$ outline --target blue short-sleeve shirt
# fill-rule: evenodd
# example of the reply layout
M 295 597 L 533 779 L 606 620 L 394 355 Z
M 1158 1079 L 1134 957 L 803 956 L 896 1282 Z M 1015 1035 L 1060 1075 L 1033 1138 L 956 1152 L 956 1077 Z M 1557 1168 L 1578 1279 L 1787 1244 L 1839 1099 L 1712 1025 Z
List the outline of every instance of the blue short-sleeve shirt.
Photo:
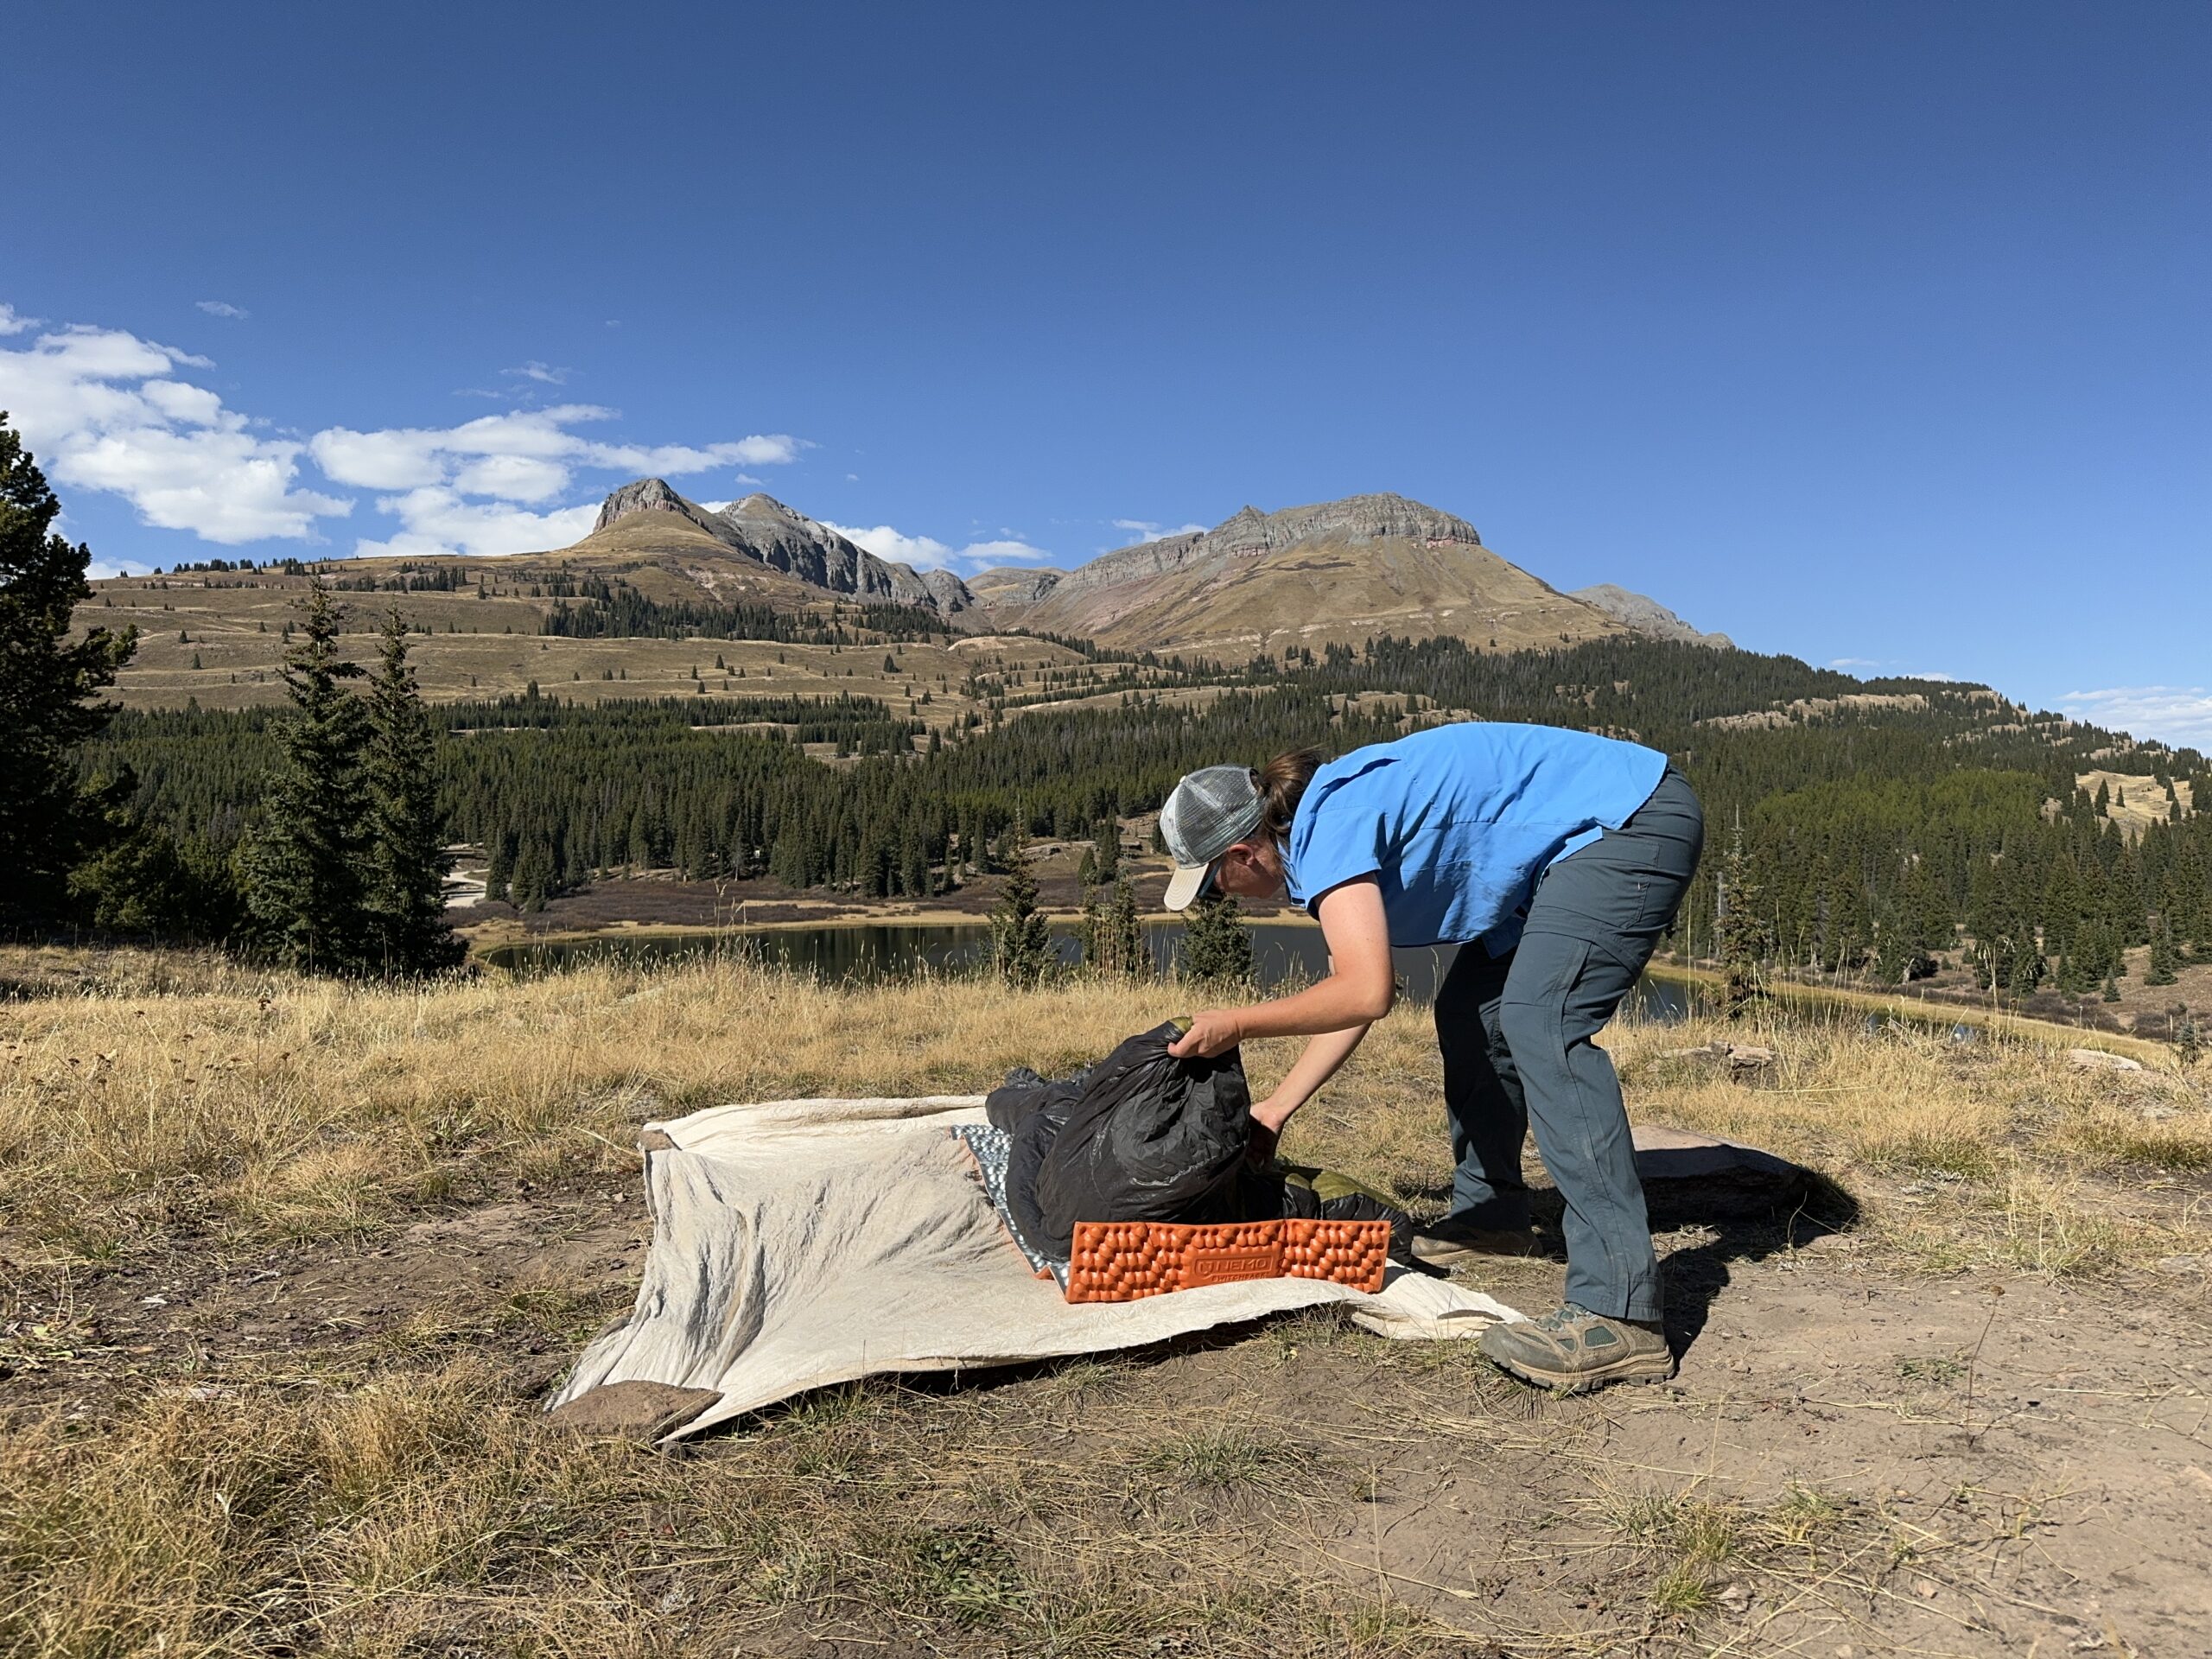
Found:
M 1331 888 L 1364 875 L 1378 878 L 1393 946 L 1481 941 L 1496 956 L 1517 944 L 1528 902 L 1541 874 L 1550 864 L 1622 825 L 1655 791 L 1669 765 L 1666 755 L 1645 747 L 1580 731 L 1533 725 L 1470 721 L 1435 728 L 1351 753 L 1317 770 L 1294 817 L 1284 863 L 1291 897 L 1311 912 Z

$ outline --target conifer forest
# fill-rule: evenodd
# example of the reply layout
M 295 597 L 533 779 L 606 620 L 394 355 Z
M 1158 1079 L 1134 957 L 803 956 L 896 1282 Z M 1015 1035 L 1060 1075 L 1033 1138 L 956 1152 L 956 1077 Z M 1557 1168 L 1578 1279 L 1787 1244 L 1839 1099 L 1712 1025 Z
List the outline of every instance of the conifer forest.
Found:
M 2117 970 L 2125 947 L 2212 955 L 2212 817 L 2183 811 L 2184 791 L 2212 788 L 2205 760 L 2018 708 L 1981 688 L 1933 682 L 1862 682 L 1786 658 L 1645 640 L 1605 640 L 1560 651 L 1491 654 L 1452 639 L 1382 639 L 1305 660 L 1189 670 L 1218 693 L 1199 708 L 1162 693 L 1160 677 L 1107 708 L 1020 710 L 1004 693 L 981 723 L 925 746 L 920 725 L 861 697 L 748 701 L 752 722 L 785 722 L 782 734 L 717 728 L 683 697 L 590 706 L 543 694 L 430 706 L 440 801 L 451 839 L 486 849 L 495 888 L 525 906 L 619 868 L 671 868 L 692 879 L 760 876 L 868 896 L 926 897 L 1004 863 L 1012 837 L 1090 838 L 1101 821 L 1151 811 L 1185 770 L 1313 743 L 1338 753 L 1434 720 L 1471 717 L 1571 725 L 1633 738 L 1672 754 L 1704 799 L 1717 853 L 1738 825 L 1760 954 L 1783 964 L 1905 978 L 1933 951 L 1965 950 L 1993 986 L 2091 988 Z M 219 868 L 261 811 L 285 710 L 123 712 L 82 756 L 86 778 L 130 778 L 132 810 L 169 831 L 200 868 Z M 2132 835 L 2076 775 L 2118 772 L 2164 814 Z M 1682 924 L 1693 954 L 1707 954 L 1719 858 L 1710 855 Z M 801 742 L 836 742 L 847 760 L 827 766 L 803 752 Z

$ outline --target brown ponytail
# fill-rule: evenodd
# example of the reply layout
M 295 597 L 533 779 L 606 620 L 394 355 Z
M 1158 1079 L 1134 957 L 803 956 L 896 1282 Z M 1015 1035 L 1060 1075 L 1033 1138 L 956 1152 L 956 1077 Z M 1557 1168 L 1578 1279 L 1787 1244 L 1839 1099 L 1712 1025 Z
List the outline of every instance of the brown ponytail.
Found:
M 1292 823 L 1306 785 L 1325 758 L 1318 748 L 1306 748 L 1281 753 L 1252 775 L 1264 802 L 1261 828 L 1280 849 L 1287 845 Z

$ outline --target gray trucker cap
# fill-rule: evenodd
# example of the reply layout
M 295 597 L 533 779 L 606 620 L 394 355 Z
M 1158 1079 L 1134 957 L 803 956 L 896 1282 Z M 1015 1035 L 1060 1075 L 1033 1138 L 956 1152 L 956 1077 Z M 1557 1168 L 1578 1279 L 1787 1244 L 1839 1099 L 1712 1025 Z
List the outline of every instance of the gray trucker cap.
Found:
M 1232 846 L 1249 836 L 1261 825 L 1264 801 L 1249 767 L 1228 765 L 1204 768 L 1185 775 L 1167 798 L 1160 818 L 1161 834 L 1177 865 L 1163 899 L 1168 911 L 1185 908 L 1206 889 L 1215 862 Z

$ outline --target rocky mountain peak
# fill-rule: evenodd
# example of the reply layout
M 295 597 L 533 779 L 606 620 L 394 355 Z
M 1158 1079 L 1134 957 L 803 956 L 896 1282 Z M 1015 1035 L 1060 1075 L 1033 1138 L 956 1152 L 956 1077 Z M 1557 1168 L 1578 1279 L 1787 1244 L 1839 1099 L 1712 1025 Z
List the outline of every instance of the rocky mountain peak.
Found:
M 761 492 L 753 492 L 730 504 L 724 511 L 724 516 L 737 518 L 773 519 L 802 524 L 814 523 L 775 498 Z
M 662 511 L 677 515 L 733 550 L 822 589 L 871 602 L 893 602 L 950 613 L 973 607 L 975 597 L 957 575 L 941 570 L 918 574 L 906 565 L 880 560 L 829 527 L 804 516 L 764 493 L 754 493 L 712 514 L 656 477 L 630 481 L 609 494 L 601 508 L 595 531 L 637 513 Z
M 1270 549 L 1307 541 L 1334 539 L 1359 542 L 1393 537 L 1436 543 L 1480 545 L 1479 533 L 1468 522 L 1394 493 L 1355 495 L 1333 501 L 1262 514 L 1249 506 L 1200 540 L 1233 537 L 1241 543 L 1255 532 L 1260 543 Z
M 1453 544 L 1480 547 L 1480 534 L 1468 522 L 1395 493 L 1376 493 L 1268 512 L 1249 504 L 1211 531 L 1162 537 L 1104 554 L 1051 586 L 1061 594 L 1078 594 L 1183 569 L 1261 555 L 1301 543 L 1334 542 L 1357 543 L 1388 538 L 1408 539 L 1430 546 Z
M 705 516 L 661 478 L 641 478 L 618 487 L 605 499 L 594 531 L 603 531 L 621 518 L 639 512 L 669 511 L 696 519 Z
M 1653 638 L 1720 648 L 1732 648 L 1732 640 L 1725 633 L 1700 632 L 1669 607 L 1649 597 L 1610 582 L 1573 590 L 1569 596 L 1592 606 L 1636 632 Z

